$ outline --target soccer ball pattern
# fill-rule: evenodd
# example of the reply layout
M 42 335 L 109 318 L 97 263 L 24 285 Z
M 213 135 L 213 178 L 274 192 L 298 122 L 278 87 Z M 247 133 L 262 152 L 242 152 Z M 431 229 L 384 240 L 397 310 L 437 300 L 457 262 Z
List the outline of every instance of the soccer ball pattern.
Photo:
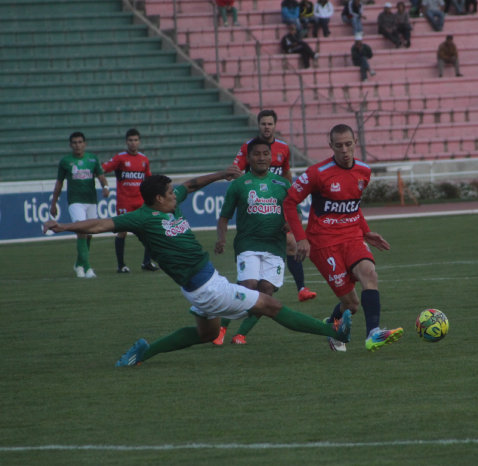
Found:
M 420 338 L 427 342 L 437 342 L 444 338 L 448 332 L 449 328 L 449 323 L 445 314 L 437 309 L 427 309 L 420 313 L 416 320 L 416 330 Z

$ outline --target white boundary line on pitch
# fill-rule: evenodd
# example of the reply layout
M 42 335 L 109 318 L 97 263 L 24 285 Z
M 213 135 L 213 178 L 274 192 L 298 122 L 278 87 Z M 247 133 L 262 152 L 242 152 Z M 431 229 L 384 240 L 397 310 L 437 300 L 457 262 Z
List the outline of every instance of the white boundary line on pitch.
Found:
M 321 442 L 295 443 L 263 443 L 241 444 L 236 443 L 222 444 L 197 443 L 172 445 L 173 444 L 157 445 L 132 446 L 122 445 L 53 445 L 0 447 L 0 452 L 50 451 L 82 451 L 86 450 L 105 451 L 161 451 L 207 449 L 259 449 L 263 450 L 284 449 L 317 448 L 348 448 L 367 447 L 400 446 L 435 445 L 442 445 L 446 446 L 451 445 L 478 444 L 478 439 L 470 438 L 472 439 L 447 439 L 425 440 L 414 440 L 375 442 L 329 442 L 325 441 Z

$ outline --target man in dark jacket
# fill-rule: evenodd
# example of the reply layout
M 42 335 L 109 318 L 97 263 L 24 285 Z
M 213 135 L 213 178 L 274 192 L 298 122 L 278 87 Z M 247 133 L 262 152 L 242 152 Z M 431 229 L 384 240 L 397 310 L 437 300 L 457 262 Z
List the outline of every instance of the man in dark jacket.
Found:
M 362 34 L 357 33 L 355 36 L 355 40 L 354 44 L 351 49 L 352 60 L 354 65 L 360 67 L 361 81 L 367 81 L 367 72 L 373 77 L 376 73 L 370 67 L 368 60 L 374 55 L 370 46 L 362 42 Z
M 295 24 L 288 24 L 288 33 L 281 40 L 281 48 L 283 52 L 288 54 L 293 53 L 297 53 L 301 55 L 305 69 L 310 67 L 310 59 L 318 59 L 318 54 L 313 52 L 309 45 L 301 39 L 299 34 L 297 31 Z

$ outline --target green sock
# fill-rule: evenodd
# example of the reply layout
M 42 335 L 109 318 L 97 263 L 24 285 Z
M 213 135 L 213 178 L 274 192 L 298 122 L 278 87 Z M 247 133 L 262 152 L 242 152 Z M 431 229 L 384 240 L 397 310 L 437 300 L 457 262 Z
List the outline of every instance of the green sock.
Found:
M 226 329 L 229 325 L 231 321 L 230 319 L 225 318 L 221 318 L 221 327 L 226 327 Z
M 88 252 L 90 249 L 91 241 L 92 237 L 93 236 L 89 235 L 87 237 L 87 242 Z
M 293 310 L 283 306 L 278 313 L 273 319 L 274 320 L 281 325 L 292 330 L 305 333 L 309 333 L 328 336 L 336 338 L 337 337 L 337 333 L 330 324 L 325 323 L 320 320 Z
M 86 238 L 77 238 L 77 258 L 76 265 L 78 266 L 82 266 L 86 272 L 90 267 L 89 260 L 89 252 Z
M 172 333 L 153 342 L 144 354 L 143 359 L 146 360 L 159 353 L 169 352 L 182 349 L 197 344 L 204 343 L 200 338 L 196 327 L 185 327 L 175 331 Z
M 236 333 L 237 334 L 243 335 L 247 335 L 251 329 L 255 326 L 259 319 L 259 318 L 254 315 L 251 314 L 251 315 L 243 320 L 239 328 Z

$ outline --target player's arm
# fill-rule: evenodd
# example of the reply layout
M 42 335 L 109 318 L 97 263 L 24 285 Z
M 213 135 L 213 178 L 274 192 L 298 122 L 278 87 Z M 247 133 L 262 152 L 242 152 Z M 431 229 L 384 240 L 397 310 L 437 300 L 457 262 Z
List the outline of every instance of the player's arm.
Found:
M 46 233 L 49 229 L 56 233 L 59 233 L 67 231 L 82 234 L 94 234 L 114 231 L 115 227 L 113 220 L 110 218 L 105 219 L 90 219 L 82 221 L 70 223 L 59 223 L 54 220 L 49 220 L 43 224 L 43 232 Z
M 216 230 L 217 232 L 217 240 L 215 246 L 215 254 L 221 254 L 225 251 L 226 237 L 229 219 L 221 216 L 218 221 Z
M 108 197 L 109 193 L 109 188 L 108 183 L 104 174 L 98 176 L 98 180 L 100 181 L 103 191 L 103 197 Z
M 196 191 L 216 181 L 220 180 L 225 179 L 229 181 L 236 178 L 240 177 L 242 173 L 238 167 L 234 165 L 232 165 L 227 168 L 223 170 L 213 173 L 193 178 L 183 183 L 186 188 L 188 193 Z
M 57 180 L 54 187 L 51 204 L 50 208 L 50 212 L 52 216 L 56 216 L 58 211 L 57 208 L 57 202 L 59 198 L 63 185 L 63 181 L 61 180 Z
M 362 230 L 364 236 L 364 240 L 370 245 L 375 247 L 380 250 L 390 250 L 390 244 L 379 234 L 375 232 L 370 231 L 370 229 L 361 209 L 359 211 L 361 217 L 360 222 L 360 226 Z

